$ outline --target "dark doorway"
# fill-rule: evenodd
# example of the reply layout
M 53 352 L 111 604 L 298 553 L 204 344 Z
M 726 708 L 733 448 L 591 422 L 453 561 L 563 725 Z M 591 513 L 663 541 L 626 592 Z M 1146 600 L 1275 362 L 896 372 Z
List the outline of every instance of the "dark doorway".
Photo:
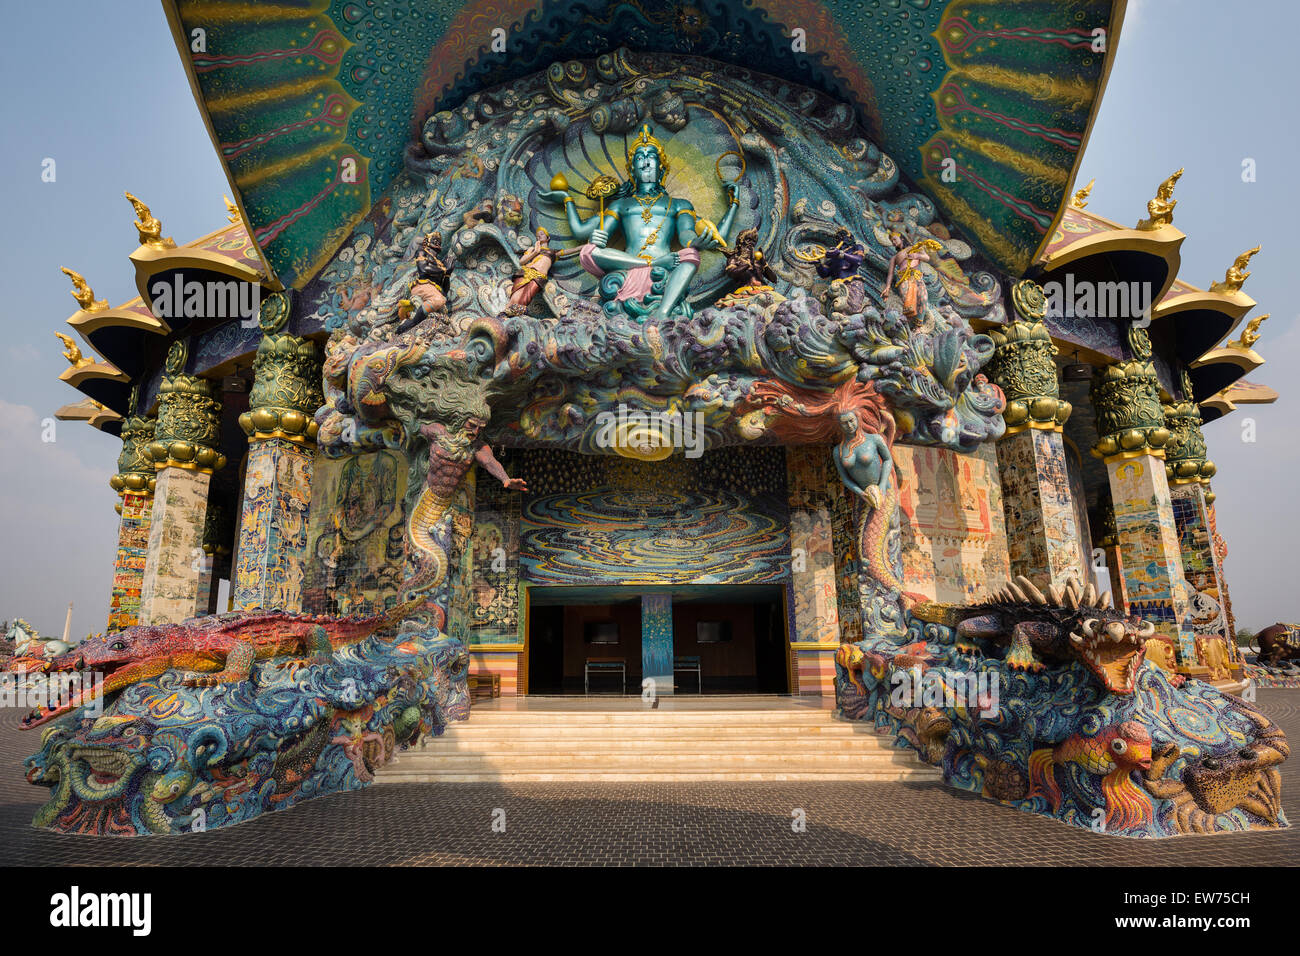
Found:
M 674 657 L 683 661 L 699 657 L 699 678 L 688 669 L 677 674 L 676 694 L 777 694 L 788 693 L 785 659 L 785 637 L 780 601 L 760 600 L 749 603 L 725 603 L 707 600 L 678 601 L 675 597 L 673 611 Z
M 564 636 L 563 631 L 564 608 L 560 606 L 542 606 L 530 608 L 528 620 L 528 693 L 542 695 L 557 695 L 563 693 Z
M 789 694 L 787 630 L 780 591 L 776 586 L 688 586 L 671 591 L 676 694 Z M 542 695 L 590 694 L 640 694 L 642 678 L 641 599 L 647 589 L 630 587 L 573 588 L 529 588 L 528 645 L 528 694 Z

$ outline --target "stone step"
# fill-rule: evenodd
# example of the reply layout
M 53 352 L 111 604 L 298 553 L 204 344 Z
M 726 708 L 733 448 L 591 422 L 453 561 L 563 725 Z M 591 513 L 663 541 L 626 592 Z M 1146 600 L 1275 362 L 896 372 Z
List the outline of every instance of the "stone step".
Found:
M 674 725 L 638 725 L 611 727 L 587 724 L 569 726 L 556 724 L 503 726 L 476 725 L 472 723 L 451 725 L 440 737 L 427 737 L 426 743 L 444 739 L 485 740 L 518 739 L 541 740 L 558 740 L 606 736 L 622 740 L 647 739 L 750 739 L 756 737 L 788 737 L 804 739 L 874 739 L 878 736 L 866 724 L 830 723 L 823 725 L 777 725 L 773 724 L 714 726 L 698 724 L 688 726 Z
M 593 772 L 600 771 L 649 772 L 653 770 L 711 771 L 728 770 L 769 770 L 773 771 L 883 769 L 893 766 L 910 767 L 917 759 L 906 751 L 797 754 L 783 753 L 729 753 L 684 751 L 676 753 L 637 754 L 600 750 L 595 751 L 556 753 L 520 753 L 504 752 L 475 754 L 408 752 L 399 755 L 388 765 L 394 769 L 415 768 L 441 771 L 462 770 L 466 772 L 497 769 L 533 772 L 576 771 Z
M 703 713 L 688 711 L 610 712 L 578 712 L 574 713 L 475 711 L 471 710 L 468 726 L 587 726 L 610 727 L 657 726 L 754 726 L 772 724 L 787 726 L 819 726 L 843 724 L 851 726 L 854 722 L 837 720 L 826 710 L 803 712 L 742 712 Z
M 781 753 L 826 752 L 891 752 L 897 749 L 890 738 L 873 736 L 841 737 L 818 737 L 813 742 L 798 734 L 775 736 L 767 734 L 752 737 L 656 735 L 649 737 L 626 737 L 620 740 L 588 734 L 580 736 L 550 737 L 494 737 L 489 735 L 428 737 L 410 753 L 467 753 L 526 752 L 545 753 L 600 752 L 670 753 L 689 752 L 712 753 L 752 752 Z
M 540 782 L 559 783 L 661 783 L 738 782 L 753 783 L 776 782 L 884 782 L 941 783 L 941 775 L 934 769 L 919 764 L 914 768 L 902 768 L 891 770 L 863 770 L 854 772 L 801 770 L 736 772 L 732 771 L 620 772 L 537 772 L 495 771 L 475 773 L 446 773 L 386 768 L 376 775 L 376 784 L 425 783 L 488 783 L 499 784 Z
M 591 702 L 568 710 L 547 705 L 509 709 L 486 707 L 472 711 L 468 721 L 451 725 L 442 736 L 425 738 L 418 747 L 401 753 L 377 774 L 377 783 L 420 782 L 598 782 L 937 781 L 940 773 L 920 761 L 912 751 L 896 748 L 889 737 L 876 735 L 864 723 L 836 720 L 828 708 L 783 705 L 756 707 L 734 702 L 709 709 L 695 702 L 649 710 L 632 701 L 611 701 L 606 710 Z

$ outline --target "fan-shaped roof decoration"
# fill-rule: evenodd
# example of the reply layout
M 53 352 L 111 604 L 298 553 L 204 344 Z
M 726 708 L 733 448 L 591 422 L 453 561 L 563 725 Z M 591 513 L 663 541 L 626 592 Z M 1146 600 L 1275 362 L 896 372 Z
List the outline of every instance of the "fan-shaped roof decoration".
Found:
M 1271 404 L 1279 398 L 1278 392 L 1267 386 L 1241 379 L 1211 397 L 1200 403 L 1203 421 L 1208 424 L 1234 411 L 1238 404 Z
M 267 271 L 243 222 L 233 222 L 201 238 L 179 246 L 169 239 L 142 243 L 128 256 L 135 269 L 137 287 L 142 295 L 112 308 L 104 301 L 94 301 L 68 318 L 67 323 L 101 359 L 86 361 L 63 370 L 59 378 L 101 404 L 110 415 L 127 411 L 132 381 L 149 370 L 151 353 L 156 358 L 157 349 L 149 349 L 150 341 L 185 332 L 192 320 L 178 316 L 170 322 L 154 315 L 148 296 L 153 280 L 179 274 L 189 277 L 208 277 L 260 284 Z M 80 415 L 85 404 L 67 406 L 71 420 L 86 420 L 105 431 L 116 418 Z
M 167 336 L 172 331 L 166 322 L 155 316 L 138 296 L 121 306 L 91 311 L 81 310 L 68 319 L 67 323 L 74 328 L 83 340 L 115 367 L 132 376 L 138 376 L 147 369 L 146 351 L 142 346 L 143 335 Z
M 120 435 L 124 417 L 89 398 L 78 403 L 65 405 L 59 408 L 55 413 L 55 418 L 61 421 L 82 421 L 97 429 L 115 436 Z
M 457 106 L 467 95 L 546 68 L 556 61 L 594 58 L 621 48 L 689 54 L 756 68 L 853 103 L 868 133 L 991 260 L 1012 274 L 1021 275 L 1051 232 L 1073 179 L 1117 44 L 1124 0 L 726 0 L 310 0 L 283 3 L 210 0 L 165 0 L 168 16 L 204 116 L 254 238 L 279 281 L 299 289 L 314 276 L 400 171 L 404 147 L 429 113 Z
M 1070 205 L 1066 208 L 1034 265 L 1033 272 L 1044 281 L 1049 281 L 1069 266 L 1076 276 L 1123 278 L 1127 281 L 1137 278 L 1135 271 L 1152 284 L 1157 302 L 1173 285 L 1181 264 L 1180 250 L 1186 235 L 1170 223 L 1153 230 L 1130 229 L 1090 211 Z

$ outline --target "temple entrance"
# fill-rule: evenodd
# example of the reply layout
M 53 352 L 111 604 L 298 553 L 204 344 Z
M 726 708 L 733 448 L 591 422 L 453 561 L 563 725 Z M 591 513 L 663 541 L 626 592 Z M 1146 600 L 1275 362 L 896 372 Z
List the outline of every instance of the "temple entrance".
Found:
M 526 664 L 529 695 L 640 695 L 651 678 L 658 695 L 789 694 L 788 641 L 781 590 L 775 586 L 707 586 L 676 588 L 603 587 L 599 588 L 529 587 Z

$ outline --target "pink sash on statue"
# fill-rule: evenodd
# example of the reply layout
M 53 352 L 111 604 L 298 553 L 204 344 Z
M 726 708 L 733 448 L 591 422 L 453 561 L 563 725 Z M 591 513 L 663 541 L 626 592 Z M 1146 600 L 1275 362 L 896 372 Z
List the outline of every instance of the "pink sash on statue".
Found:
M 616 296 L 616 301 L 632 300 L 640 302 L 649 294 L 652 288 L 652 283 L 649 264 L 633 267 L 626 271 L 624 282 Z M 597 247 L 589 243 L 581 247 L 579 254 L 579 262 L 587 272 L 599 278 L 605 275 L 604 270 L 595 262 L 592 254 Z M 699 249 L 688 247 L 678 251 L 678 263 L 690 263 L 698 265 L 700 258 Z

